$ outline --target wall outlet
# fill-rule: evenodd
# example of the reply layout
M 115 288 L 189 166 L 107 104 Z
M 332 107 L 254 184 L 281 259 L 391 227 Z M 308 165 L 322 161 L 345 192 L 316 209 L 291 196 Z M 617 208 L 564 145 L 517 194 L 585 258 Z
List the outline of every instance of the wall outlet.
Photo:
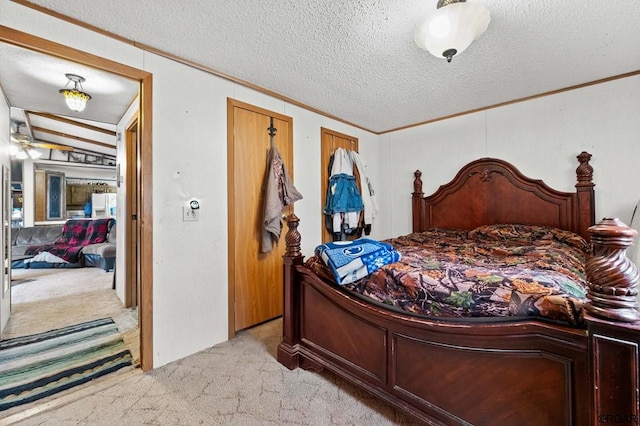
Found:
M 191 207 L 187 206 L 183 206 L 183 220 L 184 222 L 191 221 L 198 221 L 199 219 L 199 209 L 192 209 Z

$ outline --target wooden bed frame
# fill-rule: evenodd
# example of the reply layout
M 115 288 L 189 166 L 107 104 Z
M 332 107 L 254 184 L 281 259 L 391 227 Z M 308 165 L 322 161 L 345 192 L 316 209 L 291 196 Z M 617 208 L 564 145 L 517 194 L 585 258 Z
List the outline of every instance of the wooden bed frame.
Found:
M 285 237 L 283 338 L 278 348 L 277 360 L 291 370 L 299 367 L 319 371 L 326 369 L 365 389 L 424 423 L 436 425 L 587 425 L 640 423 L 639 371 L 640 315 L 637 309 L 638 270 L 625 256 L 626 248 L 632 244 L 636 232 L 616 219 L 606 219 L 594 227 L 594 197 L 590 154 L 583 152 L 578 157 L 576 193 L 556 191 L 540 181 L 527 178 L 509 163 L 495 159 L 481 159 L 464 166 L 451 182 L 442 186 L 431 196 L 423 197 L 420 171 L 415 172 L 413 199 L 413 230 L 417 232 L 430 227 L 472 229 L 483 224 L 516 223 L 553 226 L 573 231 L 591 240 L 595 252 L 586 265 L 589 288 L 584 328 L 569 327 L 532 319 L 506 322 L 482 322 L 421 318 L 380 307 L 323 280 L 303 265 L 298 228 L 299 219 L 293 214 L 287 218 L 289 230 Z

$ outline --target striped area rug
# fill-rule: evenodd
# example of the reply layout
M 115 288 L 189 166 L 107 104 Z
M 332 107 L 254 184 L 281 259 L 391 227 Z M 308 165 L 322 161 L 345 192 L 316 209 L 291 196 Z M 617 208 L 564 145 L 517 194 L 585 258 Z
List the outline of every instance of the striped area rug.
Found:
M 105 318 L 42 333 L 0 341 L 0 411 L 48 396 L 87 382 L 104 375 L 132 365 L 132 356 L 119 334 L 117 326 L 111 318 Z

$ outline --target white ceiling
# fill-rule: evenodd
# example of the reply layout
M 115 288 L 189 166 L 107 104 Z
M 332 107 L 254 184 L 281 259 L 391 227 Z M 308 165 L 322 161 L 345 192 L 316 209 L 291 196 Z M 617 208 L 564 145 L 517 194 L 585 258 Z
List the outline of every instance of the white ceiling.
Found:
M 491 13 L 491 21 L 485 34 L 450 63 L 419 49 L 412 39 L 416 21 L 435 9 L 437 0 L 236 0 L 138 0 L 32 0 L 33 3 L 136 42 L 147 45 L 277 93 L 313 108 L 375 132 L 382 132 L 458 113 L 640 70 L 640 0 L 467 0 L 484 3 Z

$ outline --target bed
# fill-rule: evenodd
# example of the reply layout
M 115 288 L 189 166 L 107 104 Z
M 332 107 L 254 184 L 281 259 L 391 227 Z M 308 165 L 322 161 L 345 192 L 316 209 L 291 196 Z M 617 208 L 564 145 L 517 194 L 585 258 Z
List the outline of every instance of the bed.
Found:
M 640 421 L 639 373 L 640 317 L 637 307 L 638 271 L 625 256 L 626 248 L 632 245 L 636 232 L 615 218 L 606 218 L 595 226 L 593 168 L 589 163 L 591 155 L 583 151 L 578 157 L 576 192 L 556 191 L 541 181 L 526 177 L 512 165 L 499 159 L 484 158 L 465 165 L 452 180 L 426 198 L 422 191 L 422 173 L 415 172 L 412 200 L 413 233 L 419 233 L 433 228 L 469 231 L 486 225 L 511 224 L 551 227 L 582 236 L 592 247 L 584 268 L 586 279 L 586 296 L 577 321 L 551 321 L 534 317 L 511 317 L 503 321 L 492 318 L 452 318 L 422 315 L 390 308 L 336 284 L 304 262 L 300 249 L 299 219 L 292 214 L 287 219 L 289 229 L 285 237 L 283 336 L 277 352 L 278 361 L 289 369 L 329 370 L 393 405 L 426 425 L 561 425 L 636 424 Z

